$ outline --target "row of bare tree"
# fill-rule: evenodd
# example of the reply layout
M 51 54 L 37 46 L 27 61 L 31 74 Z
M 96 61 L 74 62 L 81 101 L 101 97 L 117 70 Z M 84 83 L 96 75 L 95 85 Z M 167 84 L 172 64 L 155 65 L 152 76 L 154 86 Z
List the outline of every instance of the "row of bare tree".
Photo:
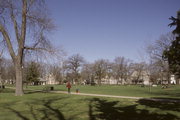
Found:
M 103 59 L 97 60 L 93 63 L 90 63 L 86 62 L 84 58 L 78 54 L 74 55 L 70 57 L 66 60 L 61 63 L 61 68 L 58 69 L 62 71 L 63 71 L 61 77 L 61 78 L 65 79 L 62 76 L 66 77 L 65 81 L 66 80 L 70 80 L 78 83 L 83 81 L 84 80 L 88 80 L 86 81 L 92 82 L 96 81 L 99 85 L 100 83 L 101 85 L 102 79 L 110 79 L 112 78 L 117 80 L 117 84 L 122 84 L 123 82 L 128 83 L 131 77 L 131 81 L 132 79 L 132 74 L 135 70 L 136 71 L 136 75 L 133 79 L 137 81 L 139 80 L 142 75 L 146 72 L 146 76 L 147 74 L 150 79 L 150 82 L 155 83 L 160 83 L 164 80 L 170 83 L 170 77 L 173 73 L 170 72 L 169 67 L 167 61 L 163 59 L 163 54 L 164 50 L 168 49 L 168 48 L 175 39 L 174 35 L 170 33 L 160 36 L 160 38 L 151 44 L 146 45 L 146 53 L 149 57 L 148 61 L 145 62 L 135 63 L 131 60 L 127 59 L 123 57 L 117 57 L 111 62 L 108 60 Z
M 40 78 L 45 79 L 45 78 L 48 74 L 52 74 L 57 82 L 59 82 L 59 84 L 63 84 L 64 82 L 71 81 L 72 83 L 81 84 L 81 83 L 92 84 L 96 82 L 97 84 L 101 85 L 104 79 L 108 80 L 112 79 L 116 80 L 117 84 L 128 84 L 132 83 L 132 80 L 136 81 L 136 83 L 142 79 L 141 76 L 142 77 L 146 71 L 146 75 L 151 79 L 149 80 L 153 83 L 156 84 L 162 80 L 163 79 L 164 79 L 168 80 L 170 75 L 168 69 L 164 69 L 164 65 L 162 66 L 161 67 L 162 63 L 152 63 L 148 64 L 144 62 L 139 63 L 135 63 L 132 61 L 123 57 L 116 57 L 113 62 L 108 61 L 110 60 L 101 59 L 94 61 L 96 62 L 90 63 L 86 62 L 84 58 L 80 55 L 76 54 L 71 56 L 65 60 L 60 62 L 61 63 L 53 64 L 49 64 L 41 62 L 32 62 L 32 61 L 24 63 L 23 74 L 23 81 L 27 83 L 34 82 L 36 81 L 32 81 L 28 78 L 34 79 L 32 77 Z M 15 83 L 15 70 L 13 64 L 11 60 L 3 59 L 1 61 L 1 70 L 2 80 L 0 81 L 4 82 Z M 134 72 L 136 72 L 136 76 L 132 76 Z M 33 73 L 31 72 L 36 71 Z
M 146 72 L 146 76 L 147 74 L 150 79 L 150 82 L 155 83 L 161 82 L 161 84 L 163 80 L 170 82 L 170 77 L 172 74 L 169 69 L 169 67 L 167 61 L 163 59 L 163 54 L 164 50 L 168 49 L 168 48 L 175 39 L 174 35 L 170 33 L 163 35 L 157 40 L 151 44 L 146 45 L 146 53 L 149 57 L 148 61 L 145 62 L 135 63 L 131 60 L 127 59 L 123 57 L 117 57 L 111 62 L 108 60 L 103 59 L 97 60 L 93 63 L 90 63 L 86 62 L 84 58 L 78 54 L 74 55 L 70 57 L 66 60 L 62 62 L 61 67 L 62 68 L 58 68 L 63 71 L 61 77 L 64 76 L 66 77 L 66 80 L 70 80 L 78 83 L 83 81 L 84 80 L 88 80 L 86 81 L 92 82 L 96 81 L 99 85 L 100 83 L 101 85 L 102 79 L 109 79 L 113 78 L 113 79 L 117 80 L 117 84 L 122 84 L 123 82 L 128 83 L 131 77 L 131 81 L 132 79 L 132 75 L 134 71 L 136 71 L 136 75 L 133 79 L 137 81 L 139 80 L 142 75 Z

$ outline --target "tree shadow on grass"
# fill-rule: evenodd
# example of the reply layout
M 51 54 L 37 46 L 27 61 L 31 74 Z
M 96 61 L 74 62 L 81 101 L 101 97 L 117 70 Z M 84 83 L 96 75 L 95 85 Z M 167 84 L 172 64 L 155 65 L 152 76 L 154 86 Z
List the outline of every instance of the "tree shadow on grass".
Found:
M 140 99 L 138 102 L 139 104 L 147 106 L 153 108 L 157 108 L 163 110 L 168 110 L 180 112 L 180 99 L 166 98 L 159 98 L 161 97 L 157 98 L 156 96 L 156 98 L 148 99 Z
M 27 91 L 28 90 L 24 91 L 24 94 L 30 94 L 39 93 L 43 93 L 43 91 L 39 90 L 33 91 L 35 90 L 29 90 Z
M 13 112 L 19 119 L 24 120 L 65 120 L 65 118 L 63 114 L 60 109 L 66 106 L 63 103 L 63 106 L 59 105 L 61 106 L 53 106 L 52 104 L 60 100 L 61 102 L 61 100 L 65 100 L 65 98 L 56 97 L 52 97 L 50 98 L 46 98 L 42 100 L 34 100 L 33 102 L 27 103 L 28 109 L 30 110 L 24 111 L 17 110 L 12 106 L 17 103 L 13 103 L 4 105 L 4 109 L 6 109 L 10 111 L 12 115 Z M 74 118 L 72 117 L 70 118 L 68 119 L 70 120 Z M 28 117 L 27 115 L 28 113 Z M 39 107 L 41 108 L 38 108 Z M 32 117 L 29 117 L 30 116 Z
M 17 116 L 18 117 L 22 120 L 31 120 L 29 119 L 24 115 L 20 112 L 10 107 L 5 107 L 8 109 L 13 113 L 15 113 Z
M 169 97 L 173 97 L 180 98 L 180 93 L 170 92 L 169 92 L 163 91 L 165 92 L 155 93 L 150 93 L 156 96 L 162 96 Z
M 4 89 L 0 88 L 0 93 L 15 93 L 15 90 L 7 88 Z
M 163 92 L 150 92 L 152 93 L 147 92 L 144 94 L 151 94 L 153 96 L 158 96 L 169 97 L 173 97 L 180 98 L 180 93 L 170 92 L 165 91 Z
M 95 99 L 90 100 L 89 107 L 89 119 L 92 120 L 100 119 L 107 120 L 175 120 L 180 119 L 176 116 L 170 113 L 163 114 L 159 114 L 154 112 L 150 112 L 150 111 L 144 108 L 145 109 L 138 109 L 138 104 L 123 106 L 120 105 L 119 101 L 112 101 L 102 100 L 98 98 L 93 98 Z M 148 102 L 147 104 L 141 101 L 138 101 L 139 104 L 148 105 L 150 104 Z M 163 106 L 162 105 L 162 110 L 165 109 L 167 107 L 163 108 Z M 158 105 L 158 104 L 159 103 L 155 104 Z
M 62 100 L 64 98 L 52 98 L 47 100 L 43 100 L 40 102 L 42 102 L 44 107 L 46 108 L 44 109 L 38 110 L 41 111 L 44 115 L 41 119 L 41 120 L 50 119 L 51 115 L 53 115 L 52 119 L 53 118 L 56 118 L 58 120 L 65 120 L 64 116 L 59 109 L 52 106 L 50 105 L 53 103 L 59 100 Z
M 142 91 L 140 92 L 146 95 L 149 95 L 157 97 L 169 97 L 180 98 L 180 94 L 179 90 L 176 90 L 172 85 L 171 87 L 163 89 L 159 89 L 158 91 L 156 90 L 153 89 L 155 88 L 151 88 L 151 92 L 147 90 Z

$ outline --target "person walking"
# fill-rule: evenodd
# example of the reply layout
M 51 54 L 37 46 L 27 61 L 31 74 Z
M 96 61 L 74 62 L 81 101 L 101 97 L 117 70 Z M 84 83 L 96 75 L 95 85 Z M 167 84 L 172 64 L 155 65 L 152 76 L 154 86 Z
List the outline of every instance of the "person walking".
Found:
M 70 93 L 71 85 L 72 84 L 68 81 L 66 85 L 66 86 L 68 89 L 68 93 Z

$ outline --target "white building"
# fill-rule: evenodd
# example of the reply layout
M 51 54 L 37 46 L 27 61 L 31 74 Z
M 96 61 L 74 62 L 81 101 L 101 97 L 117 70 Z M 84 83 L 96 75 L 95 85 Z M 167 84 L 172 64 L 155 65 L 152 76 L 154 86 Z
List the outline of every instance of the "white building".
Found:
M 171 85 L 172 84 L 176 84 L 176 82 L 175 75 L 171 75 L 170 80 Z
M 109 78 L 107 77 L 103 79 L 102 79 L 101 83 L 104 84 L 140 84 L 149 85 L 150 83 L 150 79 L 149 75 L 147 71 L 143 71 L 139 72 L 138 71 L 134 71 L 130 77 L 126 80 L 122 79 L 123 80 L 118 80 L 112 77 Z
M 60 82 L 56 81 L 55 76 L 51 73 L 47 75 L 46 76 L 45 78 L 46 84 L 51 84 L 49 85 L 56 84 L 60 84 L 58 83 Z
M 117 84 L 117 80 L 112 77 L 111 78 L 105 77 L 107 78 L 103 78 L 101 82 L 103 84 L 109 84 L 114 85 L 112 84 Z
M 149 85 L 150 83 L 150 79 L 149 75 L 147 71 L 143 71 L 139 72 L 138 71 L 134 71 L 132 74 L 131 78 L 132 82 L 132 84 L 140 84 Z

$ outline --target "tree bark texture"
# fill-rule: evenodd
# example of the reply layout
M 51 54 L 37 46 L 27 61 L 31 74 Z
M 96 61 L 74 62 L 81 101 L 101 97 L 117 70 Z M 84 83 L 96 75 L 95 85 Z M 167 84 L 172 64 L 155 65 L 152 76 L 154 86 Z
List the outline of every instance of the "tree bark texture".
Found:
M 21 65 L 16 63 L 15 67 L 16 75 L 16 88 L 15 95 L 18 96 L 22 96 L 23 94 L 23 74 L 22 70 L 23 72 L 22 67 Z

